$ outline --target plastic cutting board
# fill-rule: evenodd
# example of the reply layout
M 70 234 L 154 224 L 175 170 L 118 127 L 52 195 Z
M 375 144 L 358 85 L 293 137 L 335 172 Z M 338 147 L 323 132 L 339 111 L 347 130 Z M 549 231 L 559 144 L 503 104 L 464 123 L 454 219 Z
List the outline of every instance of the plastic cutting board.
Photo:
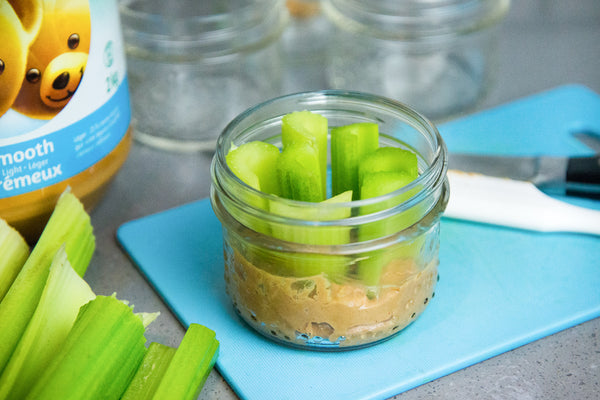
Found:
M 124 249 L 185 326 L 197 322 L 214 329 L 221 344 L 217 368 L 241 399 L 254 400 L 277 399 L 384 399 L 468 366 L 600 315 L 600 237 L 572 234 L 545 234 L 444 219 L 441 227 L 440 276 L 435 296 L 422 316 L 393 339 L 372 347 L 348 352 L 326 353 L 293 349 L 273 343 L 250 330 L 235 314 L 226 296 L 222 274 L 221 227 L 206 198 L 186 205 L 126 223 L 119 228 L 117 236 Z M 439 126 L 450 151 L 515 154 L 591 154 L 591 150 L 573 138 L 570 133 L 583 129 L 600 132 L 600 96 L 581 86 L 564 86 Z M 578 204 L 600 209 L 600 203 L 589 200 Z

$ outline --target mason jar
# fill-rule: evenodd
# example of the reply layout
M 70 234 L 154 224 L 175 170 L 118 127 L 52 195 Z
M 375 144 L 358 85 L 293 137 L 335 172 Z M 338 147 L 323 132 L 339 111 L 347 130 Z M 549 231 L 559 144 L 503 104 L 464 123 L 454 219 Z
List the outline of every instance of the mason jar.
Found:
M 211 168 L 211 204 L 223 227 L 224 273 L 227 292 L 236 311 L 247 324 L 270 339 L 296 347 L 320 350 L 338 350 L 360 348 L 392 337 L 418 318 L 432 302 L 438 275 L 440 219 L 448 200 L 447 165 L 446 147 L 435 126 L 424 117 L 402 103 L 365 93 L 328 90 L 287 95 L 267 101 L 245 111 L 228 124 L 219 137 Z M 294 201 L 258 191 L 242 182 L 227 165 L 226 156 L 231 149 L 251 141 L 264 141 L 282 148 L 281 123 L 283 115 L 298 110 L 307 110 L 327 117 L 329 128 L 359 122 L 376 122 L 380 127 L 379 145 L 397 147 L 413 151 L 418 157 L 419 177 L 407 186 L 379 197 L 336 203 Z
M 204 1 L 121 0 L 120 7 L 130 83 L 134 129 L 134 138 L 146 144 L 163 149 L 178 151 L 213 151 L 218 134 L 234 116 L 251 106 L 281 93 L 282 72 L 279 39 L 288 21 L 288 12 L 281 0 L 239 0 L 224 2 L 216 0 Z
M 509 8 L 510 0 L 409 0 L 405 1 L 385 0 L 322 0 L 323 11 L 336 27 L 329 49 L 327 72 L 330 87 L 344 89 L 365 91 L 389 97 L 407 103 L 433 120 L 444 120 L 474 108 L 492 86 L 496 74 L 497 62 L 497 27 Z

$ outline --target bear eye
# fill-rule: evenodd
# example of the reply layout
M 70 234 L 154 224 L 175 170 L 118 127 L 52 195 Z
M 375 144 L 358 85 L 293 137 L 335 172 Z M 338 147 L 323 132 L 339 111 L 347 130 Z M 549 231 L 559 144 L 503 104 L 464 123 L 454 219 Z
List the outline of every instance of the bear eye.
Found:
M 41 74 L 39 70 L 35 68 L 31 68 L 33 69 L 28 70 L 26 74 L 26 80 L 31 83 L 35 83 L 39 81 L 41 77 Z
M 74 33 L 70 35 L 68 39 L 68 46 L 70 49 L 74 49 L 78 47 L 80 40 L 80 38 L 78 34 L 76 33 Z
M 0 73 L 1 75 L 4 71 L 5 67 L 5 62 L 4 64 L 3 60 L 0 59 Z

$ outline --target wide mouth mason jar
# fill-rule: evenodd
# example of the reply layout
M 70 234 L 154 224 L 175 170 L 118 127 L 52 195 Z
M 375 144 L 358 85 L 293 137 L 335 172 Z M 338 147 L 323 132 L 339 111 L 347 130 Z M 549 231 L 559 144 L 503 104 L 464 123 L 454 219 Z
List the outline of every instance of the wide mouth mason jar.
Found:
M 323 11 L 337 28 L 330 43 L 327 73 L 330 87 L 344 89 L 367 91 L 405 102 L 434 120 L 444 120 L 474 108 L 491 88 L 495 78 L 497 66 L 497 28 L 509 9 L 510 0 L 329 0 L 323 0 Z
M 288 95 L 270 100 L 249 109 L 230 122 L 219 137 L 211 168 L 211 204 L 223 227 L 224 271 L 227 292 L 237 313 L 255 330 L 276 341 L 301 348 L 323 350 L 353 349 L 373 344 L 391 337 L 416 320 L 432 301 L 438 275 L 440 218 L 449 197 L 446 147 L 435 126 L 424 117 L 405 105 L 385 98 L 358 92 L 327 90 Z M 284 114 L 306 110 L 327 117 L 329 129 L 357 122 L 373 122 L 379 125 L 379 145 L 408 149 L 417 154 L 419 177 L 402 188 L 379 197 L 335 203 L 318 203 L 290 200 L 261 192 L 242 182 L 227 165 L 226 156 L 230 150 L 250 141 L 265 141 L 281 148 L 281 122 Z

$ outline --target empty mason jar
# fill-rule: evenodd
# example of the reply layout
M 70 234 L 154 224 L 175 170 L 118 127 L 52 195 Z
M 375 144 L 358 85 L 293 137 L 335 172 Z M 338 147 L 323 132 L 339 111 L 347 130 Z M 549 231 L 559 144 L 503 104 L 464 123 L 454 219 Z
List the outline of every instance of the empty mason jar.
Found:
M 288 14 L 284 4 L 279 0 L 190 1 L 179 0 L 167 2 L 159 0 L 121 0 L 121 14 L 127 57 L 134 125 L 134 137 L 140 141 L 160 148 L 185 151 L 213 150 L 216 138 L 227 122 L 244 109 L 279 94 L 281 85 L 281 61 L 278 47 L 279 37 L 287 21 Z
M 422 116 L 403 104 L 367 94 L 341 91 L 316 91 L 284 96 L 261 104 L 241 114 L 228 125 L 219 137 L 212 165 L 211 201 L 215 213 L 222 223 L 224 248 L 226 289 L 236 311 L 250 326 L 270 339 L 301 348 L 320 350 L 355 349 L 389 339 L 418 318 L 432 301 L 437 280 L 440 218 L 448 199 L 448 185 L 446 177 L 446 148 L 435 126 Z M 417 154 L 420 176 L 408 185 L 383 196 L 339 203 L 316 203 L 290 200 L 258 191 L 242 182 L 227 165 L 226 156 L 231 149 L 256 139 L 281 146 L 281 120 L 284 115 L 296 110 L 309 110 L 328 118 L 329 128 L 359 122 L 373 122 L 379 125 L 380 136 L 379 145 L 409 149 Z
M 365 91 L 393 98 L 406 103 L 433 119 L 441 120 L 474 107 L 488 90 L 495 74 L 496 60 L 497 27 L 509 8 L 510 0 L 409 0 L 405 1 L 387 0 L 322 0 L 324 11 L 337 28 L 330 46 L 327 71 L 330 87 Z

